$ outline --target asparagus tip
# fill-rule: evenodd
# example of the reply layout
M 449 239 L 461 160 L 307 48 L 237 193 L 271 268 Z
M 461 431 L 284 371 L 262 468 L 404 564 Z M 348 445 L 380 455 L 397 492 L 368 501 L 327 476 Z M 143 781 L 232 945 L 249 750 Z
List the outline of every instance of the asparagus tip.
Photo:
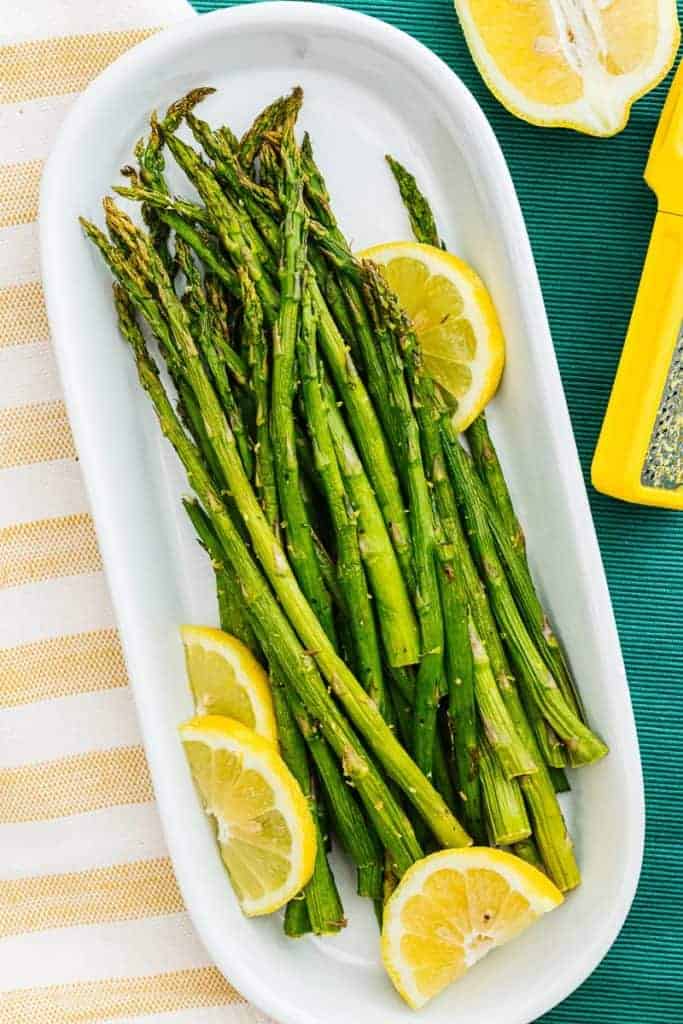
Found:
M 191 90 L 187 94 L 173 102 L 167 109 L 163 123 L 158 126 L 162 135 L 176 131 L 180 123 L 192 109 L 210 95 L 216 92 L 216 87 L 202 86 Z

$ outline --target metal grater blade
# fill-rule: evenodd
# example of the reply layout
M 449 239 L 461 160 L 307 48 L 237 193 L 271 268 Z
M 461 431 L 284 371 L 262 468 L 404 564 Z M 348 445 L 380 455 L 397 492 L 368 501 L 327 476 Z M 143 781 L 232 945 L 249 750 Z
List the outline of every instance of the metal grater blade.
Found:
M 641 483 L 645 486 L 673 490 L 683 487 L 683 325 L 681 325 L 671 365 L 655 422 L 641 476 Z

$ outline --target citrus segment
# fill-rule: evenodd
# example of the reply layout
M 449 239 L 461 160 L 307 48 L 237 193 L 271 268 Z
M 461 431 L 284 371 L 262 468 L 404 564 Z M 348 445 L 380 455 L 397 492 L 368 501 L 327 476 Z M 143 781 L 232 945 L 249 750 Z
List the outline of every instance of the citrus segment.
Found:
M 203 626 L 183 625 L 180 630 L 185 649 L 187 671 L 198 715 L 220 715 L 235 719 L 273 742 L 277 742 L 277 731 L 268 676 L 249 649 L 238 639 L 218 629 Z
M 402 306 L 413 322 L 427 369 L 455 407 L 454 424 L 458 430 L 464 430 L 485 406 L 497 389 L 504 365 L 505 346 L 497 315 L 487 289 L 475 271 L 460 258 L 435 247 L 419 243 L 401 242 L 378 245 L 360 254 L 379 264 Z
M 461 849 L 440 851 L 417 862 L 404 876 L 385 907 L 381 946 L 384 964 L 396 988 L 411 1007 L 418 1008 L 465 972 L 492 949 L 509 941 L 532 924 L 538 917 L 559 905 L 564 897 L 543 873 L 510 854 L 483 846 Z
M 492 92 L 513 114 L 532 123 L 570 127 L 590 134 L 611 135 L 623 129 L 633 102 L 656 85 L 671 68 L 680 38 L 675 2 L 666 0 L 548 0 L 454 0 L 472 56 Z
M 272 743 L 236 721 L 221 716 L 203 716 L 191 720 L 179 728 L 193 778 L 205 809 L 214 824 L 221 856 L 243 910 L 249 917 L 273 912 L 294 897 L 310 879 L 314 866 L 316 838 L 309 807 L 299 787 Z

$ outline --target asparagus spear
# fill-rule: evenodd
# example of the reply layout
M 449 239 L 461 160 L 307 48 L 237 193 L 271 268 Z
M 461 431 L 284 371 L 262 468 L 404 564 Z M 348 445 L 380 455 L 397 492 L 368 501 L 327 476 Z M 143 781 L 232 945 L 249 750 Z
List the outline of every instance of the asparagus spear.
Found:
M 399 732 L 406 747 L 410 747 L 413 739 L 413 713 L 412 709 L 415 697 L 415 681 L 412 669 L 388 667 L 387 673 L 390 684 L 390 696 L 396 711 Z M 434 748 L 434 784 L 452 811 L 456 813 L 459 806 L 450 776 L 450 754 L 439 730 L 437 730 Z M 472 834 L 475 842 L 480 841 L 480 834 Z
M 182 300 L 188 314 L 188 319 L 193 336 L 205 361 L 207 369 L 213 381 L 223 409 L 234 435 L 246 473 L 251 477 L 253 470 L 253 456 L 240 409 L 233 396 L 227 379 L 225 362 L 219 349 L 215 344 L 207 299 L 199 270 L 192 257 L 190 249 L 182 239 L 176 239 L 176 253 L 179 266 L 185 276 L 186 284 Z
M 344 402 L 352 431 L 375 491 L 404 575 L 410 579 L 412 572 L 411 549 L 406 515 L 398 482 L 385 437 L 367 392 L 314 277 L 312 287 L 313 299 L 319 318 L 320 345 L 340 395 Z M 239 262 L 242 255 L 262 301 L 265 320 L 270 326 L 278 319 L 278 298 L 257 256 L 244 238 L 233 208 L 228 204 L 210 170 L 189 147 L 176 140 L 171 145 L 178 160 L 205 200 L 212 222 L 228 256 Z M 183 222 L 178 206 L 162 195 L 152 193 L 148 200 L 158 202 L 160 216 L 182 234 L 209 267 L 234 293 L 240 294 L 234 273 L 187 221 Z
M 522 783 L 526 798 L 539 829 L 539 840 L 550 873 L 561 888 L 571 888 L 579 882 L 579 874 L 559 807 L 550 792 L 550 779 L 544 767 L 536 776 L 525 778 Z M 477 627 L 485 638 L 485 643 L 491 659 L 494 672 L 511 715 L 528 748 L 540 762 L 540 754 L 534 734 L 530 729 L 489 608 L 468 551 L 464 563 L 470 600 L 476 612 Z M 397 179 L 404 178 L 408 188 L 399 186 L 408 210 L 417 240 L 437 247 L 441 245 L 428 202 L 418 188 L 414 178 L 396 160 L 391 160 L 390 165 Z M 561 770 L 550 768 L 555 790 L 562 791 L 569 787 Z M 500 476 L 505 493 L 507 489 L 501 470 Z M 489 450 L 495 455 L 492 443 Z
M 367 268 L 367 300 L 373 304 L 376 334 L 389 393 L 391 424 L 409 504 L 409 518 L 416 578 L 415 601 L 421 637 L 421 657 L 416 683 L 414 757 L 426 776 L 431 778 L 437 707 L 445 689 L 444 666 L 444 630 L 436 568 L 436 545 L 431 501 L 422 455 L 419 430 L 404 375 L 402 362 L 393 337 L 387 326 L 389 312 L 384 301 L 386 296 L 379 288 L 373 270 Z
M 133 346 L 141 384 L 150 396 L 163 432 L 180 457 L 194 491 L 209 517 L 234 576 L 238 580 L 244 603 L 249 610 L 252 626 L 261 623 L 260 641 L 268 660 L 275 660 L 280 666 L 288 687 L 294 691 L 312 715 L 316 716 L 328 741 L 342 762 L 346 773 L 355 786 L 377 831 L 402 871 L 422 855 L 410 824 L 394 799 L 382 778 L 328 692 L 311 656 L 303 648 L 231 519 L 202 461 L 199 451 L 185 433 L 161 383 L 157 369 L 146 350 L 141 333 L 135 325 L 127 326 L 126 336 Z
M 311 781 L 310 766 L 301 734 L 289 710 L 280 681 L 271 666 L 272 694 L 278 730 L 278 739 L 282 756 L 306 796 L 316 829 L 317 845 L 313 875 L 305 888 L 303 898 L 290 901 L 285 912 L 284 931 L 292 938 L 312 930 L 317 934 L 334 934 L 340 931 L 344 922 L 343 909 L 332 873 L 327 860 L 320 820 L 319 805 Z M 200 540 L 211 560 L 215 572 L 219 599 L 219 612 L 221 628 L 242 640 L 258 656 L 260 652 L 258 642 L 243 605 L 235 580 L 226 572 L 220 543 L 207 516 L 196 501 L 185 500 L 184 504 Z M 116 296 L 120 327 L 125 336 L 133 341 L 134 327 L 132 312 L 123 294 L 119 291 Z
M 231 342 L 229 325 L 230 319 L 230 309 L 225 291 L 219 279 L 207 271 L 204 276 L 204 287 L 211 317 L 214 344 L 227 369 L 236 383 L 243 389 L 247 387 L 249 375 L 248 368 L 241 356 L 232 346 Z
M 367 471 L 371 474 L 379 501 L 404 573 L 411 573 L 411 558 L 406 516 L 390 455 L 373 407 L 355 367 L 349 358 L 344 340 L 340 334 L 316 282 L 312 285 L 314 303 L 318 311 L 320 340 L 325 356 L 338 388 L 346 404 L 352 429 L 363 456 Z M 261 261 L 264 254 L 253 249 L 254 235 L 253 224 L 245 237 L 243 228 L 251 223 L 246 215 L 238 211 L 227 201 L 210 169 L 192 149 L 173 136 L 168 136 L 167 142 L 177 160 L 201 194 L 220 240 L 229 256 L 238 261 L 243 258 L 263 303 L 264 315 L 271 325 L 278 316 L 278 300 Z M 168 197 L 157 197 L 160 207 L 160 216 L 170 223 L 180 213 L 177 205 L 171 208 Z M 230 287 L 231 279 L 209 251 L 207 263 Z M 198 252 L 203 240 L 192 237 L 185 226 L 184 235 Z
M 507 779 L 501 769 L 498 761 L 485 735 L 482 734 L 480 745 L 480 776 L 488 833 L 492 845 L 503 846 L 525 840 L 532 834 L 519 784 L 516 779 Z
M 286 694 L 281 670 L 271 663 L 271 680 L 280 742 L 286 762 L 291 766 L 285 748 L 291 752 L 291 759 L 298 765 L 298 780 L 304 760 L 301 755 L 301 739 L 305 740 L 317 769 L 319 777 L 333 813 L 338 835 L 345 849 L 358 869 L 358 894 L 374 899 L 380 895 L 382 884 L 382 850 L 364 818 L 349 787 L 344 781 L 338 764 L 321 734 L 319 727 L 307 713 L 301 700 L 291 691 Z M 220 591 L 230 591 L 229 618 L 224 618 L 224 610 L 220 611 L 221 627 L 239 638 L 258 655 L 262 646 L 255 636 L 263 628 L 256 622 L 253 627 L 234 579 L 225 571 L 223 550 L 210 521 L 196 501 L 184 501 L 185 505 L 202 543 L 212 559 Z M 331 900 L 323 901 L 328 903 L 327 922 L 332 925 L 342 919 L 341 903 L 334 911 Z M 300 908 L 294 907 L 291 928 L 301 919 Z M 318 919 L 314 912 L 312 918 L 315 923 Z
M 251 386 L 256 400 L 256 438 L 255 451 L 256 473 L 255 483 L 266 518 L 274 534 L 279 537 L 280 525 L 279 507 L 272 442 L 269 426 L 269 373 L 268 356 L 264 335 L 261 305 L 251 280 L 246 272 L 242 269 L 238 271 L 242 289 L 243 309 L 243 330 L 249 365 Z
M 294 122 L 303 101 L 303 90 L 296 86 L 288 96 L 280 97 L 270 104 L 257 116 L 252 125 L 242 138 L 240 142 L 238 156 L 242 165 L 246 170 L 250 170 L 266 138 L 273 132 L 278 130 L 284 122 Z
M 453 545 L 446 545 L 443 527 L 439 539 L 440 574 L 439 581 L 446 632 L 445 666 L 448 689 L 448 722 L 457 775 L 463 822 L 476 843 L 483 841 L 481 794 L 479 779 L 479 751 L 477 713 L 475 699 L 475 675 L 470 634 L 474 629 L 457 564 Z
M 296 343 L 299 330 L 303 271 L 306 264 L 306 222 L 297 147 L 291 131 L 287 131 L 282 146 L 284 173 L 284 203 L 286 211 L 282 229 L 282 250 L 280 280 L 281 303 L 278 321 L 273 330 L 273 359 L 270 422 L 273 458 L 278 494 L 290 561 L 303 591 L 330 639 L 336 642 L 331 602 L 320 573 L 312 539 L 311 528 L 301 490 L 296 444 L 293 404 L 296 370 Z
M 336 455 L 345 486 L 358 518 L 361 554 L 365 564 L 376 607 L 388 664 L 394 667 L 416 663 L 419 659 L 419 633 L 404 579 L 374 492 L 337 404 L 335 395 L 329 382 L 323 382 L 327 419 Z
M 256 654 L 258 650 L 258 644 L 236 584 L 226 568 L 222 549 L 208 517 L 196 499 L 183 498 L 183 505 L 197 535 L 199 542 L 208 555 L 215 577 L 220 627 L 225 631 L 236 637 Z M 115 283 L 114 288 L 115 301 L 121 333 L 129 340 L 135 331 L 134 313 L 121 287 Z
M 515 515 L 508 494 L 506 503 L 500 492 L 505 483 L 499 472 L 499 464 L 488 434 L 486 423 L 482 416 L 472 425 L 467 434 L 475 464 L 494 506 L 489 508 L 489 523 L 513 593 L 528 630 L 546 664 L 556 680 L 564 698 L 571 709 L 585 721 L 585 715 L 562 649 L 540 601 L 528 567 L 523 534 Z
M 213 162 L 213 168 L 217 178 L 233 199 L 244 203 L 248 213 L 272 254 L 279 256 L 280 240 L 277 225 L 273 220 L 273 215 L 279 219 L 282 213 L 280 201 L 270 189 L 257 183 L 245 173 L 236 156 L 218 133 L 212 131 L 209 125 L 192 114 L 188 112 L 186 120 L 196 140 L 202 147 L 207 155 Z
M 523 531 L 516 516 L 501 466 L 488 429 L 485 415 L 483 411 L 466 432 L 477 469 L 488 490 L 492 506 L 498 511 L 505 539 L 512 545 L 511 558 L 517 562 L 514 572 L 520 582 L 512 582 L 518 600 L 527 610 L 523 614 L 545 660 L 556 679 L 569 706 L 585 721 L 585 716 L 577 690 L 560 646 L 541 607 L 528 569 Z M 396 180 L 416 238 L 420 242 L 443 248 L 429 203 L 420 190 L 414 177 L 394 158 L 387 156 L 387 161 Z M 546 760 L 553 760 L 553 743 L 547 732 L 539 728 L 536 733 L 542 744 Z M 566 779 L 558 772 L 556 783 L 566 789 Z M 503 556 L 508 566 L 510 560 Z
M 337 829 L 343 844 L 357 867 L 359 894 L 377 898 L 381 885 L 381 849 L 376 842 L 341 775 L 339 768 L 326 743 L 300 701 L 290 692 L 288 699 L 301 732 L 312 754 L 336 821 Z M 267 357 L 263 336 L 260 303 L 248 275 L 242 269 L 240 277 L 243 288 L 244 310 L 244 328 L 254 390 L 257 395 L 257 436 L 256 455 L 261 481 L 261 501 L 267 516 L 276 531 L 279 527 L 278 505 L 268 421 L 268 388 Z M 293 907 L 291 929 L 296 928 L 302 915 L 301 910 Z M 267 487 L 263 482 L 267 476 L 269 480 Z
M 359 679 L 386 719 L 386 708 L 380 651 L 373 612 L 362 562 L 355 514 L 348 500 L 329 430 L 326 407 L 320 387 L 317 350 L 315 342 L 316 322 L 309 289 L 305 282 L 303 295 L 302 318 L 297 351 L 308 427 L 317 470 L 324 489 L 336 538 L 337 558 L 337 577 L 344 594 L 350 628 L 353 635 L 355 659 Z
M 335 273 L 330 273 L 330 286 L 336 318 L 344 324 L 346 337 L 354 340 L 365 372 L 368 388 L 390 443 L 394 440 L 392 436 L 393 425 L 390 420 L 390 395 L 386 375 L 360 289 L 353 280 L 343 281 L 343 288 L 335 287 Z M 325 231 L 317 236 L 347 256 L 351 256 L 351 250 L 335 219 L 324 178 L 314 159 L 310 137 L 305 134 L 302 146 L 302 157 L 306 181 L 307 200 L 318 223 Z M 353 327 L 349 321 L 349 316 L 353 322 Z
M 414 176 L 392 156 L 386 155 L 387 162 L 397 183 L 402 200 L 409 216 L 412 229 L 417 241 L 437 247 L 442 247 L 432 210 L 427 200 L 420 190 Z
M 487 488 L 488 492 L 515 550 L 526 560 L 526 544 L 523 529 L 516 515 L 510 494 L 497 453 L 490 435 L 485 414 L 482 412 L 467 430 L 466 434 L 473 460 L 480 477 Z
M 391 778 L 395 780 L 443 846 L 467 845 L 469 838 L 432 786 L 398 742 L 353 674 L 338 656 L 300 589 L 283 552 L 269 527 L 244 471 L 230 430 L 222 414 L 215 394 L 205 374 L 185 322 L 185 312 L 176 297 L 161 262 L 144 234 L 128 222 L 127 229 L 135 246 L 138 271 L 150 273 L 155 283 L 159 301 L 166 309 L 173 331 L 173 343 L 186 359 L 186 370 L 211 433 L 213 446 L 256 554 L 285 612 L 339 700 Z M 342 716 L 333 712 L 334 707 L 325 690 L 325 711 L 320 723 L 334 736 L 339 757 L 343 755 L 346 744 L 340 738 L 340 729 L 353 736 Z M 216 526 L 228 556 L 233 551 L 231 534 L 236 531 L 229 516 L 216 514 Z M 192 446 L 192 475 L 202 472 L 201 487 L 213 487 Z M 368 809 L 379 834 L 387 829 L 386 814 L 380 819 L 376 808 Z M 319 715 L 320 704 L 311 706 L 317 691 L 308 687 L 309 700 L 301 695 L 310 713 Z M 124 216 L 109 202 L 106 208 L 111 221 Z M 365 780 L 369 775 L 374 785 L 374 774 L 367 769 L 367 757 L 360 756 Z M 393 821 L 398 817 L 396 804 L 387 792 Z M 395 832 L 384 845 L 391 849 L 398 844 Z M 248 569 L 239 558 L 240 565 L 234 567 L 239 576 Z M 405 852 L 403 848 L 397 852 L 405 866 Z M 265 584 L 254 566 L 257 576 L 253 580 L 255 592 L 257 579 Z M 152 384 L 148 370 L 144 375 L 147 385 Z M 292 629 L 283 614 L 283 628 Z M 397 825 L 402 841 L 406 840 L 405 832 Z M 358 758 L 352 754 L 351 763 L 356 766 Z M 401 811 L 400 817 L 406 827 L 408 823 Z M 283 646 L 289 640 L 286 633 L 282 638 Z M 182 447 L 183 454 L 189 459 L 187 448 Z
M 205 204 L 214 229 L 225 251 L 238 263 L 243 263 L 250 275 L 265 308 L 274 311 L 280 306 L 277 290 L 267 271 L 271 256 L 250 221 L 242 211 L 228 200 L 210 168 L 193 148 L 182 141 L 175 135 L 170 133 L 165 136 L 166 143 L 176 161 L 196 188 Z
M 412 391 L 411 398 L 420 429 L 420 439 L 431 474 L 430 482 L 434 490 L 446 537 L 454 545 L 455 563 L 463 562 L 465 544 L 460 525 L 454 496 L 443 465 L 443 455 L 439 431 L 441 413 L 433 381 L 422 371 L 419 346 L 412 325 L 399 308 L 397 300 L 378 270 L 368 265 L 365 271 L 381 304 L 385 321 L 396 337 L 396 345 L 404 352 L 406 368 Z M 491 674 L 486 667 L 480 665 L 475 674 L 475 688 L 478 710 L 493 745 L 507 775 L 513 776 L 531 773 L 536 770 L 536 765 L 517 735 Z M 467 614 L 464 607 L 465 595 L 459 588 L 458 597 L 462 605 L 451 627 L 452 653 L 467 671 L 463 636 L 456 636 L 457 624 Z M 470 642 L 475 634 L 470 630 Z
M 467 455 L 453 434 L 450 418 L 446 413 L 442 421 L 442 432 L 447 463 L 480 567 L 485 579 L 495 615 L 505 636 L 521 682 L 528 694 L 529 701 L 533 701 L 555 732 L 562 738 L 577 764 L 587 764 L 599 759 L 607 753 L 607 746 L 585 726 L 569 707 L 551 674 L 531 640 L 509 589 L 490 529 L 488 512 L 481 484 Z
M 316 855 L 313 876 L 304 890 L 306 913 L 304 917 L 299 899 L 290 901 L 285 914 L 284 931 L 291 937 L 297 937 L 305 927 L 307 918 L 313 933 L 326 935 L 339 933 L 346 924 L 341 901 L 327 857 L 319 803 L 312 782 L 309 760 L 301 731 L 290 709 L 278 669 L 271 674 L 271 689 L 277 724 L 280 753 L 302 789 L 313 811 L 317 842 Z
M 381 896 L 383 873 L 383 850 L 376 838 L 373 830 L 369 828 L 361 811 L 357 804 L 349 787 L 345 784 L 338 765 L 318 726 L 306 711 L 300 699 L 290 691 L 289 700 L 296 720 L 309 748 L 326 791 L 337 833 L 343 847 L 357 868 L 357 891 L 360 896 L 376 899 Z
M 512 848 L 512 852 L 538 870 L 545 872 L 545 867 L 533 838 L 531 837 L 513 844 Z

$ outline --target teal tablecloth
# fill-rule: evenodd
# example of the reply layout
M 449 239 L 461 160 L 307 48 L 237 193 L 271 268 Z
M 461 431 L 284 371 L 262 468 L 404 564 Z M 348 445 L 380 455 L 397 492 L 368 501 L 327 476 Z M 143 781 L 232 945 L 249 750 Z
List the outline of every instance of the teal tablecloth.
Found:
M 510 166 L 530 234 L 586 480 L 635 295 L 656 204 L 642 180 L 642 170 L 668 82 L 635 104 L 628 127 L 612 140 L 597 140 L 563 130 L 546 130 L 529 126 L 509 115 L 488 92 L 470 58 L 450 0 L 337 0 L 337 4 L 372 14 L 412 34 L 446 61 L 474 93 L 492 124 Z M 683 1021 L 683 776 L 683 742 L 683 514 L 628 506 L 599 495 L 589 485 L 589 494 L 618 623 L 637 721 L 646 782 L 647 828 L 645 861 L 637 897 L 622 934 L 602 964 L 575 994 L 542 1019 L 545 1024 L 673 1024 Z M 190 0 L 199 12 L 234 5 L 228 0 Z

